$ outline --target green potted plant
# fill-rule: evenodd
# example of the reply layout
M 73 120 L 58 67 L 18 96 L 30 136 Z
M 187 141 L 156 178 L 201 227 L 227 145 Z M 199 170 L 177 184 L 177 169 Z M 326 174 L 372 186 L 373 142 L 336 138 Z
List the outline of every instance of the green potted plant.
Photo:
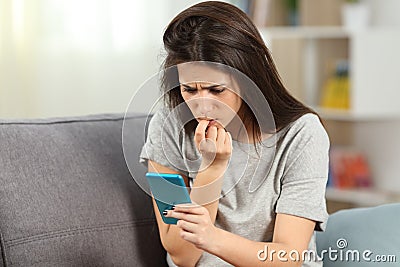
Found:
M 299 23 L 299 19 L 298 4 L 298 0 L 285 0 L 285 4 L 288 11 L 288 22 L 290 26 L 297 26 Z

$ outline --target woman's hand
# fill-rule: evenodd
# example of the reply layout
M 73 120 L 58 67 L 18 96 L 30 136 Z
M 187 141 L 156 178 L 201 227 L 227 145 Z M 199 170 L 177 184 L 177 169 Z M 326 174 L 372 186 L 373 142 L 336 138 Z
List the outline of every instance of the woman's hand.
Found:
M 208 125 L 212 122 L 205 120 L 201 120 L 195 130 L 195 140 L 196 146 L 202 155 L 202 168 L 214 167 L 221 168 L 225 169 L 228 163 L 232 153 L 232 139 L 230 133 L 226 132 L 224 128 L 215 126 L 216 125 Z
M 211 251 L 213 246 L 216 244 L 216 240 L 218 237 L 218 228 L 214 226 L 210 218 L 208 210 L 204 207 L 200 205 L 194 204 L 182 204 L 174 206 L 176 207 L 172 210 L 169 210 L 166 217 L 173 217 L 178 219 L 177 227 L 180 228 L 180 237 L 196 246 L 198 248 L 207 251 Z

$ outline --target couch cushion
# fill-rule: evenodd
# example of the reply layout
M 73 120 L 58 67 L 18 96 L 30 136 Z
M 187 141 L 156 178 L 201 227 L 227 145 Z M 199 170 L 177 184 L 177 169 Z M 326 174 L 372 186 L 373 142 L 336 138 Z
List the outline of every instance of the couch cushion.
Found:
M 317 233 L 317 246 L 320 256 L 322 251 L 337 250 L 337 252 L 332 252 L 331 256 L 324 254 L 324 267 L 337 267 L 344 266 L 348 267 L 357 266 L 397 266 L 400 261 L 400 229 L 399 225 L 400 219 L 400 203 L 395 203 L 369 208 L 362 208 L 343 210 L 330 215 L 325 232 Z M 342 260 L 339 258 L 342 252 Z M 358 261 L 356 255 L 360 256 Z M 390 259 L 393 254 L 395 258 Z M 350 253 L 354 253 L 354 258 Z M 362 254 L 365 253 L 365 259 Z M 337 258 L 335 261 L 335 254 Z
M 0 265 L 9 266 L 165 266 L 165 252 L 160 244 L 157 226 L 155 222 L 151 199 L 132 179 L 125 162 L 121 143 L 123 118 L 123 114 L 109 114 L 80 117 L 10 121 L 0 121 L 0 226 L 2 257 Z M 138 163 L 140 150 L 144 142 L 144 128 L 146 116 L 140 115 L 129 115 L 126 120 L 137 125 L 124 142 L 130 144 L 130 153 L 136 154 L 135 170 L 139 176 L 144 175 L 146 169 Z

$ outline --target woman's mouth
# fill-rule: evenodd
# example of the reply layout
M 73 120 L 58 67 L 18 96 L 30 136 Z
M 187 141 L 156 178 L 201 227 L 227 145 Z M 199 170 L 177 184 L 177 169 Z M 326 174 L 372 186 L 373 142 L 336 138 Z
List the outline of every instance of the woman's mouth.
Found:
M 217 125 L 218 122 L 216 120 L 212 119 L 213 120 L 209 120 L 208 127 L 215 125 Z
M 204 120 L 208 121 L 207 130 L 210 126 L 214 126 L 218 128 L 224 128 L 223 124 L 216 118 L 204 117 L 196 117 L 197 121 L 201 121 Z
M 205 120 L 209 122 L 209 126 L 210 126 L 218 122 L 217 119 L 215 119 L 207 117 L 198 117 L 197 119 L 198 121 Z
M 225 127 L 221 124 L 222 123 L 217 120 L 219 119 L 212 119 L 208 118 L 206 119 L 202 118 L 198 118 L 199 122 L 201 120 L 207 120 L 208 122 L 208 126 L 207 124 L 206 131 L 207 131 L 209 127 L 214 126 L 218 128 L 223 128 Z

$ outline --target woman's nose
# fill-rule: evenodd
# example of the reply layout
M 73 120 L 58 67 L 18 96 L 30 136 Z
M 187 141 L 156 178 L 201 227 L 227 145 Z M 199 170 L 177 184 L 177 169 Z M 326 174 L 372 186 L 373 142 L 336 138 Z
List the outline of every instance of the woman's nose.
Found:
M 198 98 L 195 101 L 196 105 L 195 105 L 197 110 L 201 115 L 206 116 L 214 109 L 215 103 L 212 103 L 216 101 L 215 100 L 211 98 L 206 94 L 200 94 Z
M 208 99 L 201 99 L 198 105 L 199 112 L 203 115 L 207 116 L 207 114 L 208 114 L 213 110 L 213 106 L 210 100 Z

